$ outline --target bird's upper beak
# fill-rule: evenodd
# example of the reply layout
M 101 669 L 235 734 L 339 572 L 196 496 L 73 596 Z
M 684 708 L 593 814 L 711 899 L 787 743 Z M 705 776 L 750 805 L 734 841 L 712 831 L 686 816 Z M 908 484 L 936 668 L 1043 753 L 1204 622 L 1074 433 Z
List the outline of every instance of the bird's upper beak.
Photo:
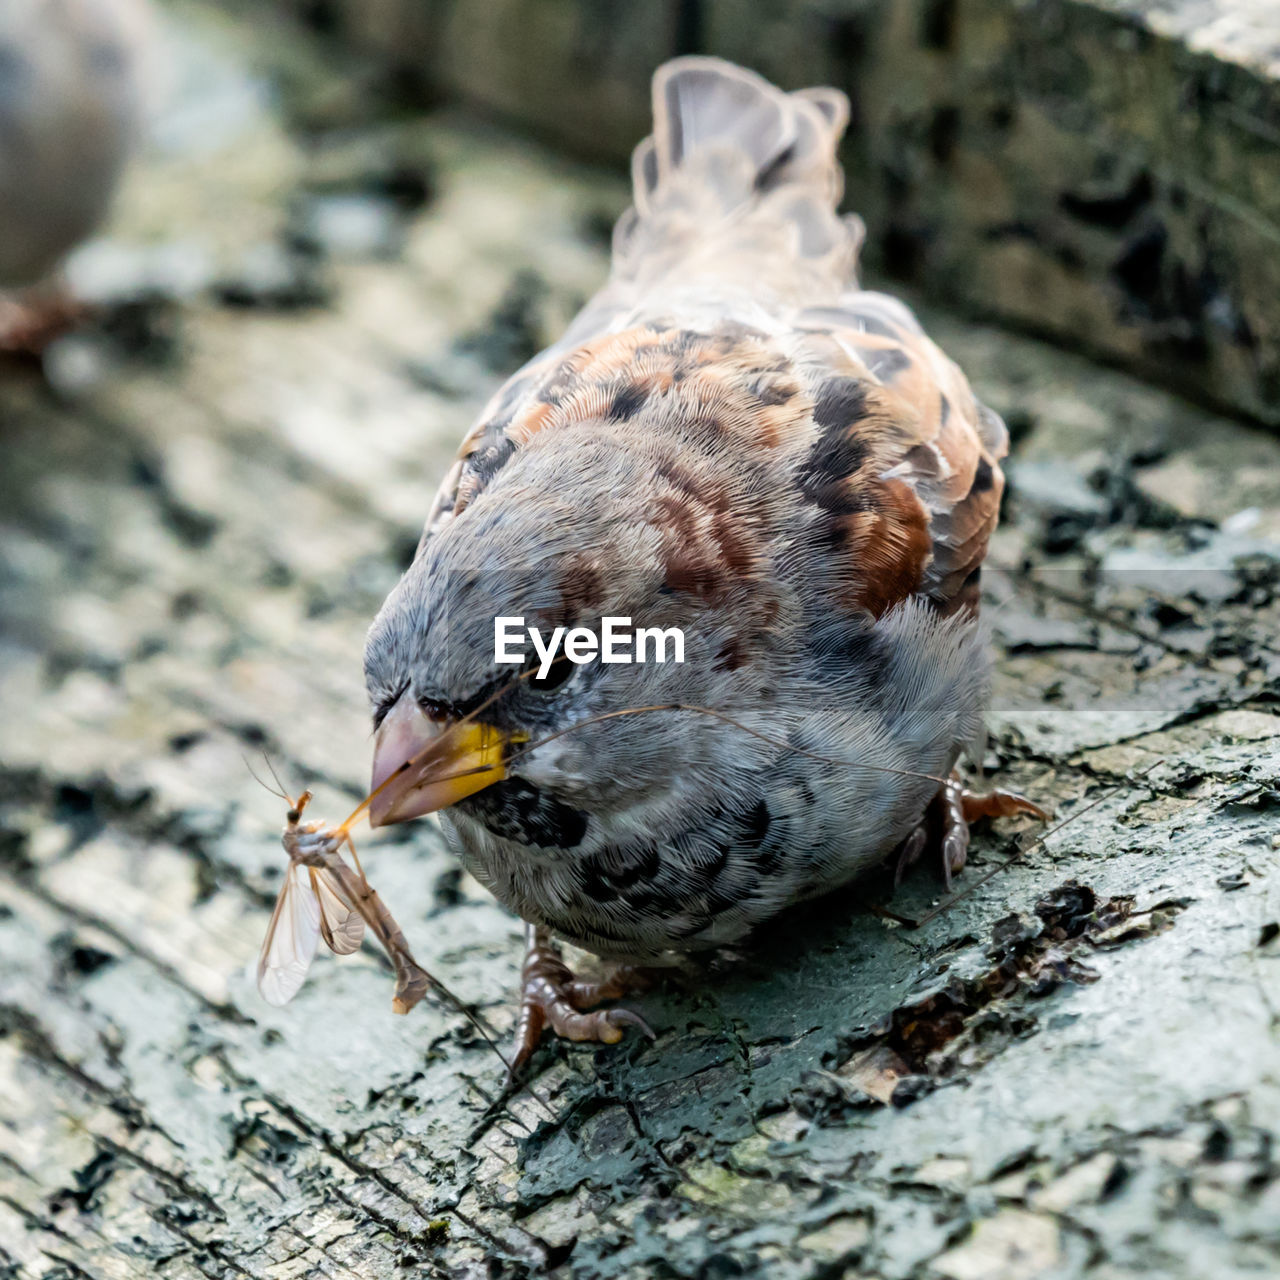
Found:
M 383 720 L 376 734 L 369 815 L 373 827 L 409 820 L 446 807 L 506 777 L 503 757 L 510 737 L 482 722 L 441 722 L 430 719 L 407 694 L 402 695 Z

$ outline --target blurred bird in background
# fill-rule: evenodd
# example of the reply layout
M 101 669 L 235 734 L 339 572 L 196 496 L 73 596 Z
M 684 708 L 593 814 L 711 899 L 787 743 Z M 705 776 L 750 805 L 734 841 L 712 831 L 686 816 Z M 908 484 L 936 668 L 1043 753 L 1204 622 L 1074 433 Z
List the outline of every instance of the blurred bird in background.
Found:
M 0 351 L 37 352 L 78 318 L 79 309 L 56 275 L 63 258 L 98 227 L 106 215 L 123 170 L 142 134 L 147 57 L 152 24 L 145 0 L 0 0 Z

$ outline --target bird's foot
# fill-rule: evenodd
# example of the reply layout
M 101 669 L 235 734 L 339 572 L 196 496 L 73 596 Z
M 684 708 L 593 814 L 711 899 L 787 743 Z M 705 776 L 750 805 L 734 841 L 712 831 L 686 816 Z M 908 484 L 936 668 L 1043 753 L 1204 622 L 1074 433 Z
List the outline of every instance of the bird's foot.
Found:
M 1024 813 L 1045 821 L 1051 816 L 1046 810 L 1020 794 L 997 790 L 982 795 L 967 790 L 958 774 L 953 773 L 939 790 L 921 822 L 900 846 L 894 881 L 895 888 L 900 884 L 907 869 L 919 859 L 933 835 L 938 849 L 942 877 L 946 888 L 950 890 L 952 876 L 960 871 L 966 863 L 970 836 L 970 824 L 982 818 L 995 818 Z
M 0 354 L 25 357 L 38 356 L 57 338 L 84 322 L 89 310 L 67 290 L 59 285 L 30 289 L 20 294 L 0 294 Z
M 510 1066 L 510 1077 L 516 1076 L 533 1054 L 547 1026 L 558 1036 L 574 1041 L 593 1041 L 606 1044 L 619 1043 L 627 1027 L 635 1027 L 653 1040 L 654 1032 L 638 1014 L 622 1008 L 594 1009 L 602 1001 L 617 999 L 648 984 L 643 974 L 630 966 L 619 966 L 602 980 L 580 980 L 565 963 L 548 930 L 530 925 L 526 927 L 526 955 L 522 972 L 521 1008 L 517 1034 L 517 1050 Z

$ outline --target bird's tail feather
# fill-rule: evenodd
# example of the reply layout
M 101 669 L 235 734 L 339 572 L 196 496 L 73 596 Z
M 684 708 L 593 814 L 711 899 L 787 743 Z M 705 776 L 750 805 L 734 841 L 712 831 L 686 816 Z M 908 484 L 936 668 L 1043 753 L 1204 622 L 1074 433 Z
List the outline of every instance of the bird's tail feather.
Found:
M 632 163 L 634 205 L 615 231 L 615 256 L 621 260 L 665 241 L 695 239 L 698 225 L 706 237 L 717 234 L 717 223 L 767 204 L 773 214 L 797 225 L 799 250 L 805 257 L 819 257 L 838 249 L 852 260 L 862 233 L 859 219 L 836 220 L 833 213 L 843 191 L 843 176 L 835 151 L 850 116 L 847 96 L 833 88 L 811 88 L 788 94 L 751 71 L 714 57 L 681 57 L 659 67 L 653 81 L 654 132 L 636 148 Z
M 645 161 L 643 179 L 657 179 L 645 192 L 653 191 L 702 149 L 722 149 L 740 153 L 750 161 L 754 190 L 762 192 L 795 182 L 827 188 L 833 203 L 840 195 L 841 175 L 834 149 L 848 121 L 848 99 L 836 89 L 815 89 L 787 95 L 755 73 L 719 59 L 690 57 L 672 60 L 658 69 L 653 82 L 654 132 L 647 142 L 652 161 Z

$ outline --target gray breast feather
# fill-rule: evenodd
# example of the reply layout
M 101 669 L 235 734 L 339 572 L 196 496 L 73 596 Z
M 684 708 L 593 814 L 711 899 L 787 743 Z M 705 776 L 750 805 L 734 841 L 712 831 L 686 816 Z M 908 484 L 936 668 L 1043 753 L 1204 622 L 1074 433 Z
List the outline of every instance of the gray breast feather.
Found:
M 877 864 L 909 833 L 938 784 L 910 772 L 945 777 L 963 748 L 979 737 L 990 672 L 982 626 L 971 618 L 940 618 L 927 603 L 912 598 L 884 615 L 872 629 L 885 658 L 870 677 L 793 683 L 786 701 L 758 723 L 811 754 L 781 748 L 765 751 L 730 726 L 720 726 L 708 771 L 721 780 L 698 807 L 672 806 L 667 815 L 647 815 L 629 834 L 625 814 L 611 817 L 607 842 L 593 820 L 580 844 L 570 849 L 532 849 L 455 810 L 441 815 L 452 842 L 472 873 L 524 919 L 551 926 L 564 937 L 601 955 L 652 959 L 666 952 L 711 948 L 735 942 L 783 907 L 837 887 Z M 814 755 L 845 763 L 822 763 Z

